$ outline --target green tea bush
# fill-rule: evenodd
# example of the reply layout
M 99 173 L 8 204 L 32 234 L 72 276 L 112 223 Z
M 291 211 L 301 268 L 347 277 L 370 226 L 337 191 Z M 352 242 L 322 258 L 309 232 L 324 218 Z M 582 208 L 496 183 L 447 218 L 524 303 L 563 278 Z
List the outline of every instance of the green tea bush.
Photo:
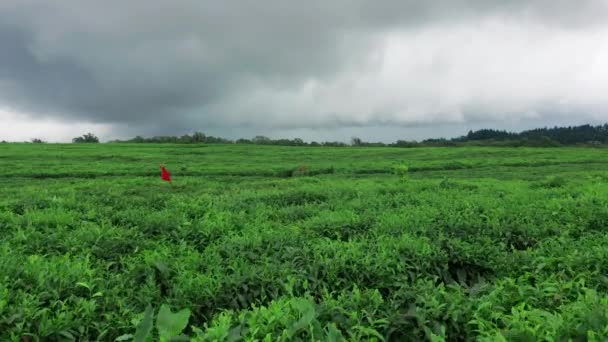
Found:
M 577 148 L 536 148 L 476 147 L 399 149 L 383 148 L 333 148 L 230 145 L 76 144 L 65 145 L 45 144 L 43 154 L 31 144 L 7 144 L 0 151 L 5 174 L 0 181 L 0 341 L 141 341 L 145 340 L 242 341 L 454 341 L 491 340 L 604 341 L 608 336 L 608 305 L 604 295 L 608 289 L 608 182 L 608 150 Z M 176 175 L 172 185 L 161 181 L 158 172 L 159 159 Z M 304 162 L 308 168 L 294 172 L 294 166 Z

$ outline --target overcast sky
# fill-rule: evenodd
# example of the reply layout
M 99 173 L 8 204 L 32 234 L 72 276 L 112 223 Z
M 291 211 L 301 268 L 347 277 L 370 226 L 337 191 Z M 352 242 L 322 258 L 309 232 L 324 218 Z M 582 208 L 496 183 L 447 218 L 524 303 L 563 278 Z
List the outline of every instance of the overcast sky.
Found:
M 367 140 L 386 141 L 460 135 L 481 127 L 519 130 L 533 127 L 608 122 L 608 0 L 310 0 L 306 1 L 256 0 L 119 0 L 97 1 L 67 0 L 0 0 L 0 140 L 27 140 L 36 137 L 52 141 L 68 141 L 73 137 L 91 130 L 104 140 L 142 135 L 180 135 L 196 131 L 233 138 L 262 134 L 274 137 L 300 137 L 306 140 L 347 140 L 354 134 Z

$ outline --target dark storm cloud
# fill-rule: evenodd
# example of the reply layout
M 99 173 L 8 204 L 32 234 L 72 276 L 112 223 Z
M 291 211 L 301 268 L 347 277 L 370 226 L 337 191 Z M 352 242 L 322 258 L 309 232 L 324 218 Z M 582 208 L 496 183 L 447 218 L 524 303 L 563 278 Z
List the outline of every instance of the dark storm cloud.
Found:
M 81 90 L 85 89 L 96 90 L 96 83 L 89 73 L 77 64 L 66 60 L 57 60 L 46 63 L 41 62 L 32 54 L 27 44 L 30 40 L 27 33 L 23 32 L 7 30 L 0 30 L 0 41 L 2 45 L 2 51 L 0 55 L 0 83 L 4 101 L 27 104 L 36 110 L 43 111 L 49 107 L 69 108 L 78 96 Z
M 608 5 L 603 1 L 526 1 L 522 0 L 384 1 L 359 0 L 309 1 L 116 1 L 94 2 L 70 0 L 59 1 L 3 0 L 0 4 L 0 104 L 32 116 L 106 123 L 146 125 L 151 131 L 158 125 L 175 132 L 200 126 L 251 126 L 289 128 L 359 126 L 382 124 L 410 125 L 420 123 L 471 121 L 485 115 L 499 119 L 508 113 L 551 111 L 568 91 L 556 89 L 549 83 L 529 98 L 523 93 L 515 96 L 518 81 L 506 79 L 513 87 L 496 86 L 496 92 L 507 92 L 505 99 L 488 95 L 473 100 L 473 91 L 482 91 L 487 85 L 474 86 L 467 95 L 453 89 L 478 84 L 480 66 L 473 64 L 496 57 L 503 62 L 496 67 L 510 67 L 509 54 L 524 52 L 528 45 L 518 45 L 494 55 L 476 50 L 484 45 L 478 41 L 473 48 L 466 48 L 469 35 L 483 30 L 482 23 L 488 18 L 509 22 L 506 26 L 494 25 L 493 44 L 500 47 L 503 33 L 517 38 L 519 33 L 512 33 L 509 24 L 539 33 L 537 39 L 552 38 L 554 32 L 564 32 L 571 41 L 578 42 L 576 35 L 585 35 L 604 28 Z M 584 105 L 589 93 L 606 79 L 600 78 L 599 82 L 583 82 L 589 89 L 582 99 L 574 98 L 574 107 Z M 513 64 L 513 71 L 520 77 L 537 66 Z M 394 50 L 386 48 L 389 37 L 397 37 Z M 475 57 L 469 61 L 459 56 L 459 48 Z M 548 73 L 536 77 L 553 82 Z M 423 53 L 431 48 L 436 50 L 426 58 Z M 402 76 L 390 77 L 400 70 L 406 70 Z M 389 68 L 391 58 L 401 61 Z M 443 75 L 456 75 L 454 79 L 442 79 Z M 441 42 L 443 36 L 453 37 L 450 41 Z

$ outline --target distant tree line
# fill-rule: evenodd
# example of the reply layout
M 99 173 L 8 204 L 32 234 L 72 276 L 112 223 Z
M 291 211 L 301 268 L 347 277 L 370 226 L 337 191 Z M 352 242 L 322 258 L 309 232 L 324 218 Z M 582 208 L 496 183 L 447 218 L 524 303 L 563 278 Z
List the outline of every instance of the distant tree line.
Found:
M 209 136 L 201 132 L 196 132 L 191 135 L 175 136 L 156 136 L 148 138 L 140 136 L 127 140 L 117 140 L 111 141 L 117 143 L 164 143 L 187 144 L 245 144 L 268 145 L 293 146 L 347 146 L 347 144 L 342 142 L 304 142 L 301 138 L 287 139 L 274 139 L 264 136 L 257 136 L 251 139 L 242 139 L 232 140 L 219 137 Z
M 469 131 L 466 135 L 450 139 L 440 138 L 426 139 L 421 141 L 411 140 L 398 140 L 392 143 L 372 142 L 367 142 L 357 137 L 352 137 L 350 144 L 338 141 L 313 142 L 305 142 L 302 138 L 286 139 L 274 139 L 264 136 L 257 136 L 253 138 L 232 140 L 219 137 L 209 136 L 201 132 L 196 132 L 190 135 L 174 136 L 156 136 L 147 138 L 139 136 L 126 140 L 115 140 L 110 142 L 123 143 L 163 143 L 186 144 L 241 144 L 264 145 L 293 146 L 316 146 L 339 147 L 349 146 L 358 147 L 396 147 L 405 148 L 443 146 L 494 146 L 515 147 L 519 146 L 542 147 L 549 147 L 583 145 L 587 146 L 608 145 L 608 124 L 594 126 L 588 125 L 532 129 L 516 133 L 503 130 L 485 129 L 474 131 Z M 99 138 L 92 133 L 88 133 L 72 139 L 72 143 L 99 143 Z M 31 143 L 45 143 L 42 139 L 32 138 Z
M 157 136 L 146 138 L 141 136 L 137 136 L 131 139 L 122 141 L 120 140 L 115 140 L 112 142 L 131 143 L 164 143 L 187 144 L 229 144 L 233 143 L 231 140 L 212 136 L 208 136 L 200 132 L 196 132 L 191 135 L 175 136 Z
M 299 138 L 289 139 L 274 139 L 264 136 L 257 136 L 251 139 L 242 139 L 233 140 L 206 135 L 200 132 L 196 132 L 192 135 L 174 136 L 161 136 L 146 138 L 139 136 L 132 139 L 122 141 L 118 140 L 114 142 L 133 143 L 155 143 L 210 144 L 245 144 L 291 146 L 320 146 L 341 147 L 345 146 L 362 147 L 400 147 L 404 148 L 442 146 L 512 146 L 549 147 L 570 145 L 601 145 L 608 144 L 608 124 L 595 126 L 589 125 L 532 129 L 518 133 L 510 132 L 503 130 L 485 129 L 474 131 L 469 131 L 466 135 L 450 139 L 441 138 L 427 139 L 421 141 L 411 140 L 398 140 L 393 143 L 367 142 L 355 136 L 351 139 L 350 144 L 337 141 L 313 142 L 306 142 Z
M 518 133 L 514 133 L 505 131 L 486 129 L 475 131 L 471 131 L 465 136 L 451 140 L 458 142 L 484 142 L 489 144 L 496 143 L 506 143 L 537 146 L 581 145 L 591 145 L 608 144 L 608 124 L 594 126 L 588 125 L 562 127 L 544 128 L 539 128 L 525 131 Z
M 532 129 L 516 133 L 503 130 L 483 129 L 475 131 L 469 131 L 467 135 L 450 139 L 427 139 L 420 142 L 412 141 L 404 141 L 400 140 L 395 143 L 388 145 L 399 147 L 442 146 L 508 146 L 553 147 L 562 146 L 585 145 L 591 146 L 608 144 L 608 124 L 594 126 L 588 125 Z

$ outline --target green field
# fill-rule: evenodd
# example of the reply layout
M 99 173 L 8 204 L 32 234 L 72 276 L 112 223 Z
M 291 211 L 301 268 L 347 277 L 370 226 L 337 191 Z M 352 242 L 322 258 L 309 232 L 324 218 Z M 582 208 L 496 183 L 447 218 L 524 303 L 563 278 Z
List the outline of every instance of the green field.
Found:
M 182 315 L 168 316 L 177 326 L 173 335 L 185 334 L 195 341 L 358 340 L 414 341 L 427 340 L 605 341 L 608 329 L 608 149 L 574 148 L 358 148 L 124 144 L 0 144 L 0 341 L 6 341 L 127 340 L 145 330 L 151 316 L 143 314 L 149 304 L 156 315 L 162 305 Z M 155 319 L 154 340 L 167 333 L 166 312 Z M 158 166 L 162 161 L 173 174 L 173 185 L 160 180 Z

